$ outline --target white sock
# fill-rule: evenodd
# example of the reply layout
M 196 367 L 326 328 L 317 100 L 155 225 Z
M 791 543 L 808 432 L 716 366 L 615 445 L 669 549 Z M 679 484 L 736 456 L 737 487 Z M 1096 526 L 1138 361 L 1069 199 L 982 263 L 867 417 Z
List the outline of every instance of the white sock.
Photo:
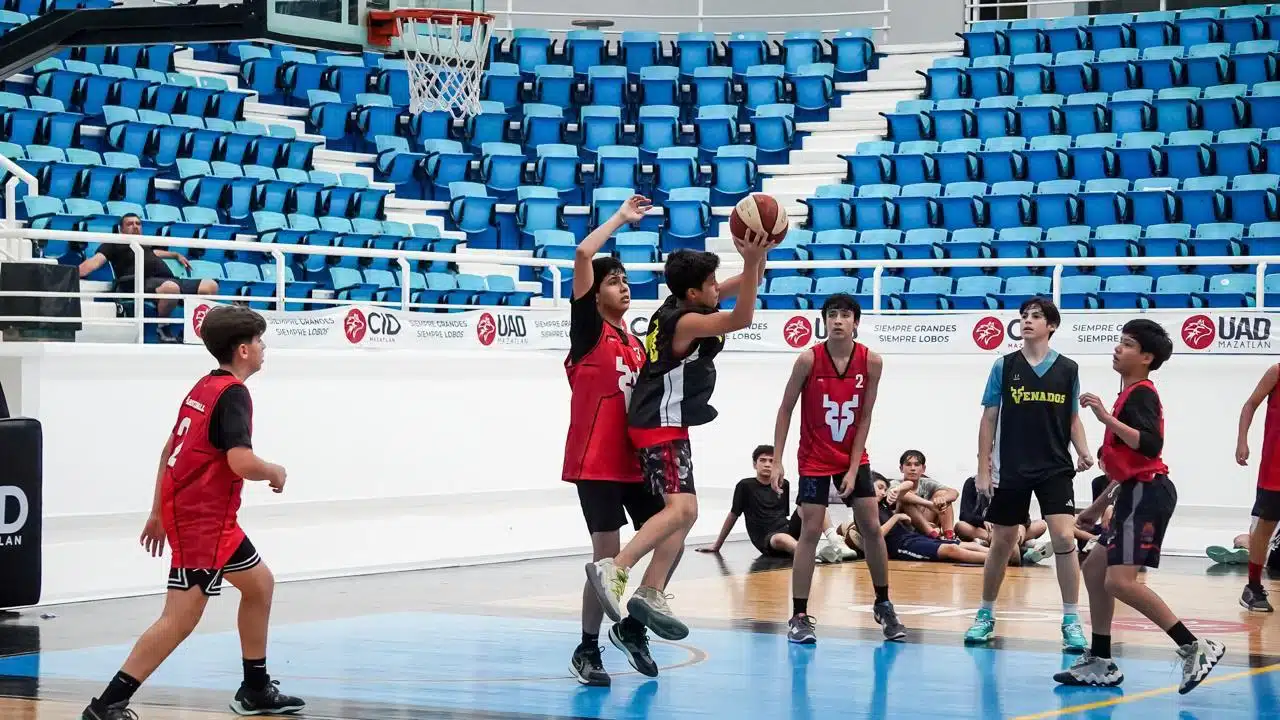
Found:
M 1078 608 L 1078 604 L 1072 604 L 1064 603 L 1063 608 L 1063 612 L 1064 616 L 1078 616 L 1079 613 Z

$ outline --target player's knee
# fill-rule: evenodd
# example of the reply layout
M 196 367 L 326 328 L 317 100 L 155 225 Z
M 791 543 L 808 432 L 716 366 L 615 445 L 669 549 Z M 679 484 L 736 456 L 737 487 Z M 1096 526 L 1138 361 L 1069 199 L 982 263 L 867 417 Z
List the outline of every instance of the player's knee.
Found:
M 1128 579 L 1112 573 L 1107 573 L 1105 577 L 1103 586 L 1106 592 L 1112 596 L 1120 596 L 1125 594 L 1129 587 L 1129 583 Z
M 1053 549 L 1056 555 L 1061 555 L 1074 554 L 1077 549 L 1076 542 L 1073 535 L 1062 536 L 1056 533 L 1051 539 Z
M 691 528 L 696 521 L 698 516 L 698 507 L 696 496 L 683 494 L 675 494 L 670 496 L 669 508 L 677 517 L 681 526 Z

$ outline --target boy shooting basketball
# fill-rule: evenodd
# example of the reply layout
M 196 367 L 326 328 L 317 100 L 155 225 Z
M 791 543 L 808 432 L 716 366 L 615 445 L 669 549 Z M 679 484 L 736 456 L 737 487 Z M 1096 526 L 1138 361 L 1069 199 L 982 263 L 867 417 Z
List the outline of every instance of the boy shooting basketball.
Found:
M 285 468 L 262 460 L 252 449 L 252 403 L 244 382 L 261 369 L 265 357 L 262 336 L 267 328 L 262 317 L 247 308 L 232 306 L 210 310 L 201 327 L 203 342 L 220 367 L 199 380 L 185 398 L 160 459 L 152 510 L 141 537 L 144 548 L 154 556 L 162 555 L 166 539 L 170 547 L 171 563 L 166 601 L 161 617 L 140 637 L 123 666 L 104 691 L 82 713 L 83 720 L 135 720 L 138 716 L 127 707 L 133 694 L 196 627 L 210 597 L 220 594 L 223 576 L 241 591 L 238 625 L 243 657 L 244 680 L 229 707 L 239 715 L 256 715 L 298 712 L 306 704 L 300 699 L 282 694 L 266 672 L 266 651 L 274 578 L 237 522 L 243 480 L 266 481 L 275 493 L 283 492 L 286 480 Z
M 594 560 L 616 556 L 620 546 L 619 531 L 629 516 L 637 531 L 664 507 L 663 497 L 644 483 L 638 460 L 627 431 L 627 409 L 636 376 L 644 364 L 642 343 L 625 329 L 624 315 L 631 303 L 625 267 L 614 256 L 595 257 L 606 241 L 623 226 L 640 221 L 650 206 L 649 200 L 637 194 L 624 203 L 610 219 L 589 234 L 576 250 L 571 307 L 570 348 L 564 364 L 571 390 L 570 420 L 561 479 L 575 485 L 592 543 Z M 589 584 L 583 590 L 582 640 L 571 658 L 571 672 L 583 685 L 608 686 L 612 682 L 602 663 L 599 636 L 604 611 Z M 647 630 L 643 624 L 629 617 L 611 627 L 609 640 L 626 653 L 633 668 L 652 678 L 659 671 L 648 651 Z M 676 538 L 674 550 L 679 554 L 679 542 Z
M 1261 581 L 1263 567 L 1267 562 L 1270 543 L 1280 517 L 1280 459 L 1277 455 L 1277 444 L 1280 440 L 1280 393 L 1276 392 L 1277 381 L 1280 376 L 1280 365 L 1272 365 L 1264 374 L 1242 408 L 1239 421 L 1235 458 L 1239 465 L 1246 466 L 1249 458 L 1248 433 L 1256 411 L 1263 401 L 1267 401 L 1262 452 L 1259 464 L 1256 498 L 1252 511 L 1253 521 L 1248 538 L 1248 580 L 1240 599 L 1240 605 L 1253 612 L 1274 612 Z
M 710 401 L 716 381 L 715 357 L 723 349 L 725 335 L 748 327 L 754 316 L 757 288 L 763 276 L 767 252 L 775 245 L 765 233 L 751 232 L 747 238 L 735 238 L 735 246 L 744 261 L 743 273 L 720 283 L 715 279 L 720 257 L 710 252 L 682 250 L 669 254 L 665 264 L 665 279 L 671 294 L 651 318 L 645 341 L 647 359 L 634 388 L 629 410 L 630 436 L 640 455 L 642 474 L 653 492 L 665 495 L 665 508 L 646 522 L 618 555 L 587 564 L 586 574 L 606 613 L 615 621 L 621 621 L 621 601 L 632 567 L 647 554 L 654 552 L 641 584 L 627 604 L 627 611 L 663 639 L 680 640 L 688 635 L 688 627 L 672 614 L 663 593 L 699 509 L 695 492 L 688 427 L 708 424 L 718 415 Z M 733 311 L 718 310 L 721 295 L 738 295 Z
M 855 522 L 866 541 L 863 548 L 875 591 L 874 620 L 881 625 L 886 639 L 899 641 L 906 633 L 888 597 L 888 556 L 880 525 L 878 499 L 865 449 L 882 369 L 882 358 L 854 339 L 862 310 L 853 296 L 841 293 L 828 296 L 821 310 L 828 329 L 828 340 L 798 355 L 777 413 L 774 440 L 776 456 L 772 480 L 776 492 L 783 474 L 782 455 L 797 400 L 801 406 L 800 440 L 798 449 L 799 481 L 797 497 L 802 524 L 792 572 L 793 615 L 789 623 L 788 639 L 793 643 L 815 644 L 814 620 L 806 612 L 814 565 L 814 553 L 824 527 L 831 486 L 838 486 L 841 498 L 854 510 Z
M 1068 669 L 1053 676 L 1057 682 L 1072 685 L 1116 686 L 1124 679 L 1111 657 L 1111 624 L 1116 598 L 1138 611 L 1166 632 L 1177 645 L 1182 662 L 1182 677 L 1179 692 L 1185 694 L 1197 686 L 1223 657 L 1226 647 L 1213 640 L 1196 638 L 1155 592 L 1137 578 L 1141 567 L 1158 568 L 1162 541 L 1176 505 L 1177 495 L 1161 457 L 1164 440 L 1164 424 L 1159 396 L 1148 375 L 1171 357 L 1172 343 L 1163 327 L 1152 320 L 1140 319 L 1126 322 L 1113 357 L 1113 368 L 1121 375 L 1122 389 L 1109 413 L 1098 396 L 1088 392 L 1079 397 L 1080 406 L 1089 409 L 1106 428 L 1098 459 L 1110 482 L 1106 490 L 1076 520 L 1081 527 L 1090 527 L 1114 501 L 1114 514 L 1099 544 L 1105 552 L 1092 551 L 1084 565 L 1084 576 L 1089 595 L 1093 640 L 1089 650 Z
M 992 525 L 989 555 L 984 565 L 982 605 L 964 639 L 967 644 L 987 643 L 995 636 L 995 605 L 1011 553 L 1016 551 L 1019 528 L 1027 519 L 1033 492 L 1049 530 L 1056 558 L 1057 576 L 1063 602 L 1062 636 L 1065 651 L 1083 652 L 1087 643 L 1078 617 L 1079 567 L 1075 537 L 1074 475 L 1091 467 L 1093 463 L 1074 400 L 1079 394 L 1078 365 L 1049 348 L 1049 340 L 1062 321 L 1058 309 L 1050 300 L 1037 297 L 1025 301 L 1020 308 L 1023 347 L 998 359 L 993 366 L 982 400 L 984 409 L 980 426 L 976 490 L 992 498 L 984 520 Z M 1076 449 L 1078 463 L 1072 464 L 1070 446 Z

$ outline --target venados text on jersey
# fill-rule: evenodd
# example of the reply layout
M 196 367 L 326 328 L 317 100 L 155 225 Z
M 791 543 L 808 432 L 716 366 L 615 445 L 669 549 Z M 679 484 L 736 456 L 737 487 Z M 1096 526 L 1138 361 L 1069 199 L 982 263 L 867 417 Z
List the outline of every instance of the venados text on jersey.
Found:
M 1011 398 L 1014 404 L 1019 404 L 1023 402 L 1046 402 L 1060 405 L 1066 403 L 1068 399 L 1066 394 L 1060 393 L 1048 392 L 1040 390 L 1028 390 L 1022 387 L 1011 387 L 1010 392 Z

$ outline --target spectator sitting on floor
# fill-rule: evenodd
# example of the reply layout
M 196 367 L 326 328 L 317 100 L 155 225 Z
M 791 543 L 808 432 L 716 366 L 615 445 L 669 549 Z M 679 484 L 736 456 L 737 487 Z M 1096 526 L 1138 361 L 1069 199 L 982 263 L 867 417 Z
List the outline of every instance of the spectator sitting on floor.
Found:
M 740 516 L 745 515 L 748 535 L 753 545 L 763 554 L 776 557 L 790 557 L 794 555 L 801 528 L 801 521 L 797 511 L 788 518 L 790 499 L 789 482 L 784 478 L 781 483 L 781 493 L 775 492 L 770 484 L 774 450 L 772 445 L 761 445 L 754 450 L 752 456 L 755 475 L 739 481 L 735 489 L 731 507 L 717 539 L 711 546 L 698 548 L 700 552 L 718 553 Z M 843 543 L 828 519 L 816 550 L 816 559 L 823 564 L 857 558 L 858 554 Z
M 878 473 L 872 473 L 879 503 L 880 531 L 884 538 L 890 559 L 913 561 L 935 561 L 965 563 L 980 565 L 984 563 L 989 552 L 988 548 L 975 543 L 929 537 L 914 530 L 909 517 L 904 513 L 896 513 L 887 500 L 889 485 L 888 480 Z M 863 537 L 858 533 L 855 524 L 851 523 L 840 528 L 849 547 L 861 549 Z
M 143 247 L 144 292 L 178 295 L 217 295 L 218 283 L 211 279 L 192 279 L 176 278 L 164 259 L 173 259 L 189 270 L 191 265 L 186 257 L 174 251 Z M 112 268 L 115 276 L 114 292 L 134 293 L 135 283 L 135 261 L 133 249 L 127 244 L 103 243 L 97 249 L 95 253 L 80 264 L 78 269 L 80 278 L 87 277 L 108 262 Z M 120 233 L 127 235 L 141 235 L 142 225 L 139 215 L 131 213 L 122 216 Z M 169 317 L 177 303 L 177 299 L 171 300 L 157 300 L 157 313 L 160 318 Z
M 900 468 L 902 479 L 891 483 L 887 498 L 887 502 L 901 512 L 909 516 L 915 529 L 926 536 L 951 540 L 955 538 L 955 515 L 954 504 L 959 498 L 959 493 L 926 475 L 926 458 L 920 450 L 908 450 L 900 457 Z
M 1247 565 L 1249 560 L 1249 534 L 1245 533 L 1235 536 L 1231 549 L 1221 546 L 1209 546 L 1206 550 L 1206 555 L 1216 564 Z M 1269 547 L 1267 566 L 1271 571 L 1280 572 L 1280 529 L 1278 529 L 1276 535 L 1272 537 Z

